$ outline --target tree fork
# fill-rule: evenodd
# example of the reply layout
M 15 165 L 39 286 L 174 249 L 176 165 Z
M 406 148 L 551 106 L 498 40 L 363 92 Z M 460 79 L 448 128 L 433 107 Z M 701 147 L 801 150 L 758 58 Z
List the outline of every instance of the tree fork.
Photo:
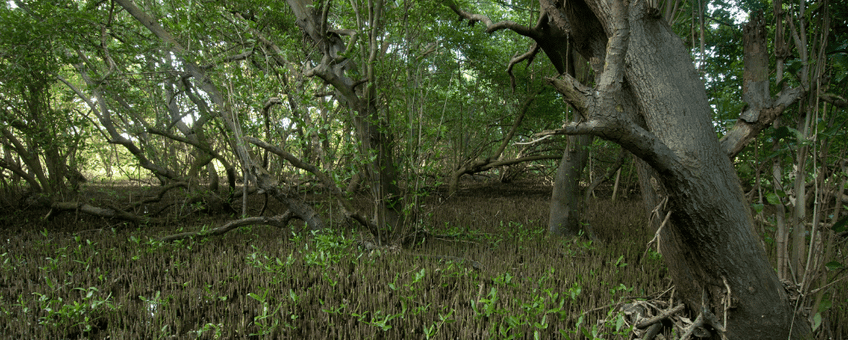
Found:
M 738 184 L 735 172 L 713 132 L 705 91 L 684 47 L 665 22 L 649 17 L 644 2 L 631 2 L 569 1 L 563 11 L 565 23 L 597 20 L 610 37 L 602 79 L 591 96 L 584 96 L 586 89 L 567 81 L 555 82 L 571 104 L 587 109 L 588 122 L 569 124 L 558 132 L 569 134 L 593 134 L 615 141 L 649 163 L 657 171 L 660 184 L 668 195 L 672 223 L 663 229 L 661 249 L 672 276 L 688 306 L 695 311 L 709 304 L 729 321 L 723 337 L 743 339 L 782 339 L 807 337 L 810 331 L 809 324 L 798 319 L 790 331 L 795 315 L 787 295 L 756 240 L 749 211 Z M 637 109 L 623 104 L 621 93 L 633 91 L 640 113 L 645 116 L 646 130 L 628 118 Z M 721 298 L 729 298 L 729 289 L 738 303 L 729 310 L 722 310 Z M 581 52 L 588 58 L 597 57 L 585 46 Z M 575 13 L 584 13 L 589 9 L 593 15 L 577 17 Z M 700 298 L 705 291 L 707 299 Z

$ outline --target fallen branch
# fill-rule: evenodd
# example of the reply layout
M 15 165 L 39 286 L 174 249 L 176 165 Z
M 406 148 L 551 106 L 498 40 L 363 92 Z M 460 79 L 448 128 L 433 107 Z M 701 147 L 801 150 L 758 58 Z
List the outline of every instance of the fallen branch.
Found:
M 160 241 L 165 242 L 169 242 L 194 237 L 201 237 L 222 235 L 234 229 L 245 226 L 261 224 L 275 226 L 281 228 L 285 227 L 294 216 L 291 211 L 288 211 L 284 214 L 272 217 L 250 217 L 229 222 L 222 226 L 217 228 L 192 232 L 179 233 L 161 238 Z
M 164 197 L 166 193 L 173 189 L 180 188 L 188 189 L 188 183 L 184 182 L 174 182 L 164 187 L 161 188 L 155 197 L 148 198 L 137 202 L 129 207 L 127 210 L 134 210 L 144 205 L 152 203 L 160 202 Z
M 164 220 L 142 216 L 141 216 L 113 208 L 106 208 L 94 206 L 86 203 L 76 202 L 53 202 L 48 206 L 52 209 L 45 217 L 46 219 L 53 218 L 55 211 L 77 211 L 96 216 L 111 218 L 142 224 L 153 223 L 162 223 Z
M 321 171 L 314 165 L 304 162 L 293 155 L 280 148 L 269 144 L 255 137 L 246 137 L 245 140 L 252 144 L 271 152 L 286 160 L 292 165 L 296 167 L 307 171 L 315 176 L 326 187 L 339 203 L 342 209 L 342 213 L 345 217 L 353 220 L 359 223 L 373 232 L 376 232 L 377 228 L 375 224 L 367 219 L 364 215 L 357 211 L 341 190 L 330 177 Z
M 641 329 L 647 328 L 650 326 L 670 317 L 672 315 L 681 311 L 685 308 L 685 304 L 680 304 L 675 307 L 665 311 L 660 314 L 643 321 L 639 322 L 635 327 Z

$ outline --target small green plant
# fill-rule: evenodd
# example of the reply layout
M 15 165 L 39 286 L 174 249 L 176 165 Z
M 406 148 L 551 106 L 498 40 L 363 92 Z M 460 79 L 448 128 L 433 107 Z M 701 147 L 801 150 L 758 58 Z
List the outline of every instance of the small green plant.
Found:
M 509 273 L 507 272 L 504 273 L 494 278 L 493 280 L 497 285 L 508 286 L 516 287 L 518 285 L 511 282 L 514 277 Z
M 264 288 L 259 288 L 263 290 L 262 295 L 253 293 L 249 293 L 248 296 L 259 302 L 262 306 L 262 310 L 261 314 L 254 317 L 254 324 L 258 327 L 258 332 L 249 334 L 252 336 L 257 336 L 272 334 L 274 330 L 278 327 L 280 322 L 278 318 L 274 317 L 281 308 L 283 304 L 278 304 L 275 309 L 272 307 L 268 297 L 268 289 Z
M 446 314 L 438 313 L 439 321 L 434 323 L 429 327 L 424 327 L 424 333 L 426 339 L 430 339 L 434 337 L 442 326 L 447 323 L 451 323 L 456 321 L 455 319 L 451 318 L 456 310 L 452 309 Z
M 247 256 L 245 260 L 247 264 L 248 264 L 263 271 L 263 272 L 272 276 L 271 284 L 277 284 L 287 277 L 289 270 L 295 261 L 292 253 L 289 254 L 285 260 L 276 257 L 270 258 L 269 256 L 259 252 L 255 246 L 250 246 L 256 251 Z
M 402 312 L 394 314 L 389 314 L 383 315 L 383 312 L 379 310 L 373 313 L 372 313 L 370 321 L 368 323 L 379 328 L 384 331 L 392 330 L 392 325 L 389 324 L 390 321 L 396 318 L 402 318 L 405 314 L 405 308 Z M 359 318 L 361 322 L 364 318 Z
M 473 310 L 478 317 L 490 317 L 495 314 L 499 314 L 505 311 L 497 308 L 497 304 L 499 300 L 497 287 L 492 287 L 490 291 L 485 298 L 480 298 L 477 302 L 471 301 L 472 307 Z M 478 308 L 478 304 L 482 304 L 482 308 Z
M 104 317 L 103 313 L 114 311 L 119 308 L 111 302 L 111 293 L 104 298 L 99 298 L 95 295 L 99 290 L 95 287 L 90 287 L 86 289 L 82 288 L 74 288 L 84 293 L 82 301 L 74 301 L 65 303 L 61 297 L 52 298 L 45 294 L 37 293 L 32 293 L 38 297 L 40 308 L 47 313 L 39 318 L 39 324 L 47 326 L 53 326 L 68 332 L 72 329 L 85 333 L 92 331 L 93 327 L 99 319 Z
M 222 335 L 223 324 L 205 323 L 200 329 L 193 331 L 187 332 L 190 334 L 194 334 L 197 338 L 201 338 L 204 333 L 213 332 L 212 339 L 221 339 Z

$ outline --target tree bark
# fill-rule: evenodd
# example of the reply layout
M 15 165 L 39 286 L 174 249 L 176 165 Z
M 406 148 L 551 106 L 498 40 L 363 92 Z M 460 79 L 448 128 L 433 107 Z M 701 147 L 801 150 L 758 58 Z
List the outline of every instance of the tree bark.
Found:
M 596 58 L 605 61 L 601 82 L 592 89 L 567 76 L 551 81 L 568 101 L 588 118 L 587 122 L 565 126 L 556 132 L 570 134 L 592 134 L 617 142 L 645 161 L 657 171 L 657 181 L 668 196 L 668 207 L 671 211 L 671 224 L 662 229 L 660 249 L 679 292 L 689 308 L 709 318 L 712 313 L 727 324 L 711 324 L 717 331 L 713 338 L 746 339 L 781 339 L 807 337 L 811 329 L 803 318 L 794 319 L 793 307 L 757 240 L 749 210 L 733 167 L 715 135 L 705 89 L 690 59 L 688 51 L 666 22 L 652 15 L 644 2 L 569 1 L 564 3 L 542 0 L 554 21 L 564 28 L 582 26 L 595 21 L 605 29 L 574 39 L 608 43 L 602 54 L 589 43 L 576 46 L 587 59 Z M 627 92 L 632 92 L 636 102 L 632 107 L 627 99 Z M 645 126 L 636 123 L 638 114 L 644 117 Z
M 577 236 L 581 231 L 591 234 L 592 229 L 585 230 L 581 226 L 580 219 L 581 215 L 580 208 L 581 199 L 579 182 L 587 162 L 589 153 L 586 148 L 591 142 L 592 138 L 588 135 L 581 135 L 577 136 L 569 136 L 567 149 L 563 156 L 558 168 L 552 194 L 549 221 L 549 234 L 563 236 Z

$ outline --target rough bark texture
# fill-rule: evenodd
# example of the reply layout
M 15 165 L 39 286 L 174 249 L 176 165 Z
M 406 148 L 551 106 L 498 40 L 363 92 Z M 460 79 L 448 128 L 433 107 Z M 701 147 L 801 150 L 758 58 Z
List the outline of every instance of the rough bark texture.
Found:
M 594 239 L 594 233 L 590 226 L 580 224 L 582 207 L 580 188 L 580 182 L 583 172 L 587 165 L 589 156 L 588 148 L 593 140 L 592 136 L 569 136 L 567 148 L 558 167 L 553 188 L 551 202 L 548 226 L 550 234 L 562 236 L 577 236 L 581 231 Z M 570 58 L 565 66 L 566 71 L 582 82 L 588 82 L 592 73 L 585 59 L 577 53 L 568 45 Z M 572 112 L 573 122 L 580 122 L 585 118 L 578 112 Z M 600 75 L 597 71 L 594 75 Z M 545 52 L 552 50 L 548 48 Z
M 762 14 L 753 17 L 749 23 L 745 25 L 743 34 L 744 52 L 743 99 L 747 104 L 736 123 L 720 140 L 722 147 L 731 159 L 741 152 L 761 131 L 768 127 L 779 117 L 786 107 L 799 100 L 804 91 L 799 87 L 783 90 L 773 99 L 770 94 L 769 83 L 769 58 L 766 37 L 766 29 Z
M 589 118 L 586 123 L 565 125 L 558 133 L 597 135 L 616 142 L 644 160 L 657 171 L 657 182 L 668 196 L 668 207 L 671 212 L 671 224 L 662 229 L 660 248 L 678 291 L 691 310 L 704 314 L 713 313 L 721 320 L 726 318 L 726 325 L 714 323 L 713 338 L 725 336 L 730 339 L 781 339 L 805 337 L 810 333 L 809 325 L 801 318 L 793 320 L 793 308 L 783 287 L 758 244 L 749 210 L 731 163 L 714 133 L 705 89 L 680 38 L 674 34 L 666 22 L 651 15 L 644 2 L 570 1 L 566 2 L 541 0 L 557 8 L 557 15 L 547 14 L 564 27 L 591 26 L 592 21 L 599 23 L 605 29 L 582 36 L 574 29 L 575 41 L 586 41 L 577 47 L 584 57 L 605 60 L 601 82 L 594 88 L 589 88 L 568 77 L 552 81 L 568 101 Z M 599 54 L 592 42 L 607 43 L 606 55 Z M 626 99 L 629 91 L 635 97 L 636 107 L 630 107 Z M 632 118 L 638 112 L 645 120 L 644 128 Z

